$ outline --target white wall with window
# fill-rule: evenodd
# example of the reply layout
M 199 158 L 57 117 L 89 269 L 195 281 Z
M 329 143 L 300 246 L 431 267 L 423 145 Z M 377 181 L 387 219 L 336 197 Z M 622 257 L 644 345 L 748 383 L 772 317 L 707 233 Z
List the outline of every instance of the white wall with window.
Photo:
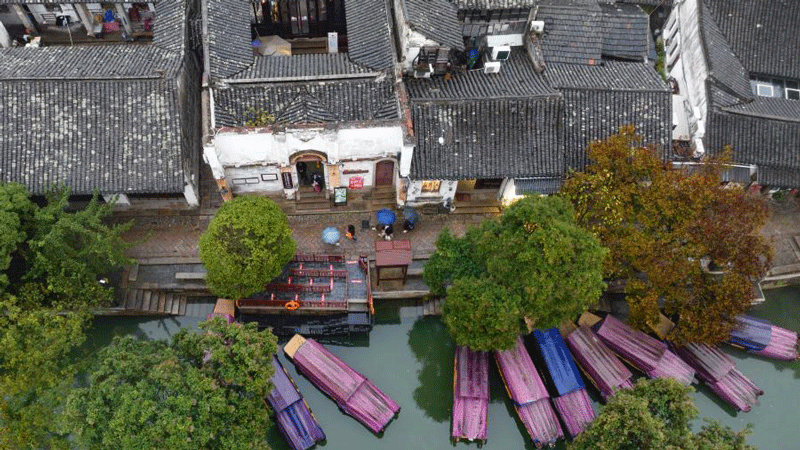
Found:
M 408 186 L 406 196 L 406 204 L 410 206 L 416 206 L 428 204 L 452 204 L 454 201 L 458 183 L 456 180 L 411 180 Z
M 402 129 L 399 125 L 362 128 L 328 129 L 324 128 L 287 129 L 280 132 L 249 130 L 218 130 L 211 145 L 204 147 L 205 160 L 211 166 L 216 178 L 223 174 L 233 193 L 254 192 L 281 194 L 292 199 L 299 185 L 296 163 L 297 155 L 307 152 L 312 156 L 317 154 L 324 167 L 325 185 L 328 190 L 340 186 L 348 186 L 351 178 L 359 177 L 358 183 L 363 182 L 363 188 L 370 188 L 374 183 L 377 162 L 388 159 L 394 161 L 395 175 L 404 150 Z
M 757 77 L 750 80 L 752 89 L 754 94 L 762 97 L 783 98 L 794 100 L 800 100 L 800 83 L 796 80 L 788 80 L 775 78 Z

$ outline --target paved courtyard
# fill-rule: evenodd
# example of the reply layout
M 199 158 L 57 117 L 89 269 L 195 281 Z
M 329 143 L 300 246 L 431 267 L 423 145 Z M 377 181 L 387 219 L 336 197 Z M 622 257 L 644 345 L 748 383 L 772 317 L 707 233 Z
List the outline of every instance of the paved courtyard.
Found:
M 198 257 L 197 242 L 212 216 L 213 209 L 202 209 L 197 212 L 185 211 L 133 217 L 134 226 L 126 235 L 127 239 L 141 241 L 128 251 L 128 255 L 136 259 L 170 257 L 186 258 Z M 363 213 L 332 213 L 299 215 L 289 216 L 289 223 L 300 252 L 331 253 L 343 252 L 348 255 L 372 254 L 377 233 L 371 229 L 362 229 L 362 221 L 369 220 L 371 227 L 376 225 L 375 214 Z M 788 273 L 800 273 L 800 200 L 791 196 L 784 202 L 770 202 L 771 218 L 762 230 L 773 249 L 773 272 Z M 463 235 L 469 226 L 479 223 L 492 215 L 480 214 L 422 214 L 417 227 L 406 235 L 402 233 L 402 215 L 398 213 L 398 221 L 395 227 L 395 239 L 410 239 L 415 257 L 424 258 L 434 251 L 436 238 L 442 229 L 448 228 L 457 235 Z M 336 226 L 341 232 L 343 237 L 340 246 L 327 245 L 321 239 L 321 231 L 328 226 Z M 344 239 L 344 233 L 348 224 L 356 226 L 356 242 Z
M 341 213 L 313 214 L 289 216 L 289 224 L 293 231 L 293 236 L 298 245 L 298 252 L 329 253 L 344 253 L 348 255 L 369 254 L 373 253 L 377 232 L 370 228 L 362 230 L 362 221 L 369 220 L 371 227 L 376 225 L 375 214 L 363 213 Z M 162 215 L 134 217 L 134 227 L 125 235 L 126 239 L 140 242 L 128 251 L 128 255 L 133 258 L 159 258 L 166 257 L 189 258 L 198 256 L 197 243 L 202 232 L 207 228 L 211 215 Z M 490 216 L 483 214 L 436 214 L 430 215 L 422 214 L 416 228 L 408 233 L 402 233 L 402 215 L 398 213 L 398 220 L 395 227 L 394 239 L 410 239 L 415 257 L 427 257 L 435 248 L 435 241 L 441 230 L 448 227 L 455 235 L 463 235 L 469 226 L 476 224 Z M 330 226 L 338 227 L 343 237 L 339 246 L 326 244 L 321 240 L 322 230 Z M 356 227 L 356 241 L 351 241 L 344 238 L 346 227 L 351 224 Z

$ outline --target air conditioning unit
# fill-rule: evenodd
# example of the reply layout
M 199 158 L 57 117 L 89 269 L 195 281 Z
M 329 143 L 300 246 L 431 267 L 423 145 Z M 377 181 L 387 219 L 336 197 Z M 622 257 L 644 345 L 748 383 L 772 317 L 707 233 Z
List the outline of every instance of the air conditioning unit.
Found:
M 422 65 L 417 66 L 413 72 L 413 76 L 416 78 L 430 78 L 433 71 L 433 67 L 432 64 L 428 64 Z
M 511 48 L 510 46 L 499 46 L 495 47 L 492 47 L 491 52 L 491 59 L 495 61 L 503 60 L 507 60 L 510 56 Z
M 535 33 L 539 34 L 543 33 L 544 29 L 545 23 L 544 21 L 532 21 L 530 27 L 531 31 L 535 32 Z
M 485 61 L 483 67 L 484 73 L 499 73 L 501 66 L 501 62 L 497 61 Z

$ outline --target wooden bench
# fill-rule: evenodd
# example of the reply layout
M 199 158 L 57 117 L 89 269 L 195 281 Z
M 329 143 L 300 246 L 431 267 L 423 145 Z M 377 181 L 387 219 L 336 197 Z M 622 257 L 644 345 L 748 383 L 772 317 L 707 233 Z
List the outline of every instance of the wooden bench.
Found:
M 206 276 L 206 272 L 175 272 L 175 280 L 203 280 Z

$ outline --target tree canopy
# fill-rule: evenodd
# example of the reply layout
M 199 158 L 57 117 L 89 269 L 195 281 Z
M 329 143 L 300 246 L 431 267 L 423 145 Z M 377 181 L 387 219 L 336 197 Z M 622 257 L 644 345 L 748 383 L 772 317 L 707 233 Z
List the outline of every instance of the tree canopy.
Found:
M 295 254 L 296 246 L 286 217 L 276 203 L 266 197 L 240 196 L 229 202 L 224 203 L 210 223 L 208 228 L 199 240 L 199 256 L 207 271 L 206 281 L 212 292 L 217 295 L 234 299 L 240 299 L 259 291 L 274 278 L 280 274 L 284 266 Z
M 66 437 L 55 428 L 56 412 L 62 403 L 77 368 L 72 356 L 85 339 L 84 331 L 90 322 L 90 308 L 107 304 L 112 300 L 112 292 L 97 281 L 107 272 L 128 262 L 123 253 L 130 246 L 120 238 L 130 225 L 111 226 L 106 223 L 114 205 L 101 203 L 96 194 L 84 209 L 73 212 L 67 211 L 69 190 L 63 187 L 53 187 L 42 201 L 34 202 L 26 188 L 18 184 L 0 184 L 0 349 L 0 418 L 0 448 L 61 448 L 67 445 Z
M 611 397 L 598 416 L 584 432 L 576 437 L 570 446 L 570 450 L 596 449 L 615 450 L 756 450 L 745 443 L 746 437 L 749 433 L 749 426 L 738 432 L 708 419 L 699 433 L 695 434 L 691 431 L 691 421 L 699 414 L 689 394 L 694 389 L 682 385 L 673 379 L 640 379 L 633 389 L 621 390 Z
M 591 162 L 583 172 L 574 173 L 564 184 L 562 192 L 575 206 L 578 224 L 595 233 L 611 253 L 605 264 L 607 278 L 623 280 L 626 297 L 630 307 L 629 323 L 640 328 L 656 321 L 660 308 L 678 319 L 678 325 L 668 338 L 679 343 L 689 341 L 717 342 L 726 339 L 733 324 L 733 318 L 749 306 L 753 298 L 752 283 L 762 277 L 769 266 L 770 248 L 758 231 L 769 215 L 763 199 L 737 188 L 732 189 L 720 183 L 722 171 L 727 170 L 726 159 L 713 159 L 689 169 L 679 169 L 662 160 L 654 149 L 641 146 L 631 127 L 623 127 L 620 133 L 590 145 L 588 151 Z
M 266 436 L 269 419 L 265 399 L 271 388 L 270 378 L 274 374 L 270 360 L 276 349 L 276 338 L 267 330 L 258 332 L 254 324 L 228 324 L 219 317 L 199 325 L 205 332 L 195 334 L 182 329 L 169 343 L 162 341 L 139 341 L 128 338 L 116 338 L 111 345 L 101 350 L 89 376 L 89 386 L 72 390 L 67 400 L 64 425 L 80 445 L 90 448 L 148 449 L 154 448 L 185 449 L 267 449 Z
M 34 203 L 24 186 L 13 184 L 0 184 L 0 223 L 4 225 L 0 229 L 0 290 L 17 297 L 21 305 L 29 307 L 51 307 L 68 310 L 105 305 L 112 300 L 112 292 L 97 283 L 102 275 L 128 262 L 124 255 L 125 250 L 132 245 L 122 240 L 121 235 L 130 228 L 130 224 L 110 225 L 106 223 L 114 207 L 113 203 L 101 203 L 96 193 L 85 208 L 74 212 L 67 212 L 69 189 L 56 186 L 46 194 L 44 207 Z
M 64 448 L 67 444 L 66 437 L 56 428 L 56 412 L 68 392 L 77 366 L 70 355 L 85 339 L 84 331 L 90 319 L 89 312 L 58 312 L 51 309 L 39 308 L 28 310 L 21 308 L 15 297 L 6 294 L 0 301 L 0 393 L 0 448 Z
M 457 344 L 469 346 L 475 350 L 507 349 L 512 347 L 517 336 L 524 332 L 523 319 L 537 327 L 548 328 L 574 318 L 597 300 L 603 290 L 602 264 L 606 251 L 592 234 L 576 226 L 572 206 L 559 197 L 526 197 L 512 204 L 499 219 L 486 221 L 468 231 L 463 238 L 458 238 L 445 231 L 438 238 L 436 251 L 425 266 L 424 278 L 434 294 L 442 294 L 452 284 L 443 307 L 443 319 Z

